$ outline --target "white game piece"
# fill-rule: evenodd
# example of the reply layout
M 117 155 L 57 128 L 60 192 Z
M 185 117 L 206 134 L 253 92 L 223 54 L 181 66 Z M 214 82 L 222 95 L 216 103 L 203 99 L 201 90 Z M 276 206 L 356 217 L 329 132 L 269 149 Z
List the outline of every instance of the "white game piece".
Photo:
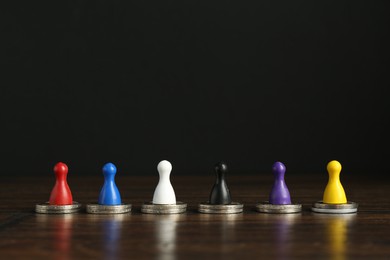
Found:
M 170 179 L 170 175 L 172 168 L 171 162 L 164 160 L 158 164 L 157 169 L 159 173 L 159 181 L 154 192 L 153 200 L 149 202 L 145 202 L 141 207 L 141 212 L 148 214 L 174 214 L 185 213 L 187 206 L 187 204 L 176 200 L 175 192 L 171 184 Z
M 176 198 L 175 193 L 170 181 L 170 176 L 172 168 L 172 166 L 170 162 L 166 160 L 163 160 L 158 164 L 157 169 L 159 173 L 159 182 L 154 192 L 153 200 L 153 204 L 176 204 Z

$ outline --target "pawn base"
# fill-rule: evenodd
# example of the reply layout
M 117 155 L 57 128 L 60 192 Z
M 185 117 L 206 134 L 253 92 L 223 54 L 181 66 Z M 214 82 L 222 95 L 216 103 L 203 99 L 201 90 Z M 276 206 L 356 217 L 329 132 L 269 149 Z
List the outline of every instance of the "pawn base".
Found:
M 75 201 L 72 201 L 74 202 L 70 205 L 52 205 L 47 202 L 45 203 L 40 204 L 36 204 L 35 208 L 35 212 L 37 213 L 46 214 L 66 214 L 73 213 L 77 212 L 81 210 L 82 204 L 79 203 Z
M 198 210 L 200 213 L 213 214 L 233 214 L 242 213 L 243 211 L 243 204 L 236 202 L 231 202 L 230 204 L 220 205 L 213 205 L 208 202 L 203 202 L 205 203 L 200 203 L 198 206 Z
M 302 205 L 300 204 L 289 204 L 279 205 L 271 204 L 267 201 L 265 202 L 264 202 L 256 204 L 256 211 L 263 213 L 280 214 L 285 214 L 298 213 L 302 211 Z
M 348 202 L 344 204 L 328 204 L 321 202 L 323 201 L 319 201 L 315 203 L 314 203 L 312 207 L 312 211 L 317 213 L 336 214 L 345 214 L 356 213 L 358 208 L 358 204 L 354 202 Z
M 185 212 L 187 208 L 187 204 L 182 202 L 177 201 L 176 204 L 154 204 L 151 202 L 144 203 L 141 208 L 141 212 L 143 213 L 150 214 L 178 214 L 183 213 Z
M 121 214 L 131 212 L 132 205 L 130 204 L 110 205 L 91 204 L 87 204 L 86 207 L 86 212 L 92 214 Z

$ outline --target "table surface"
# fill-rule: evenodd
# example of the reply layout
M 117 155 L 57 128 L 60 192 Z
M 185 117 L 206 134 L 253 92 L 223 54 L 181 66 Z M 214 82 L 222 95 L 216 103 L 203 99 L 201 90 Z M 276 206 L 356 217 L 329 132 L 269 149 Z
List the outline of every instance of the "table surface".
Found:
M 175 215 L 152 215 L 139 213 L 143 202 L 151 200 L 157 181 L 156 176 L 117 176 L 116 181 L 122 196 L 122 201 L 134 205 L 130 214 L 110 215 L 94 215 L 83 212 L 74 214 L 56 215 L 37 214 L 33 212 L 35 204 L 47 201 L 54 182 L 54 176 L 38 177 L 15 177 L 3 178 L 0 193 L 0 259 L 38 259 L 48 258 L 63 259 L 122 259 L 126 258 L 139 259 L 235 259 L 239 258 L 252 259 L 266 258 L 277 259 L 313 258 L 318 259 L 390 259 L 390 183 L 384 179 L 372 179 L 365 176 L 342 175 L 342 182 L 348 199 L 359 203 L 359 210 L 357 214 L 334 215 L 313 213 L 309 210 L 312 203 L 321 199 L 328 178 L 322 174 L 285 176 L 294 203 L 303 203 L 303 212 L 298 214 L 267 214 L 254 212 L 254 205 L 258 202 L 267 200 L 273 181 L 269 174 L 261 175 L 229 175 L 227 181 L 233 200 L 244 203 L 244 210 L 243 214 L 221 215 L 202 214 L 197 212 L 198 203 L 207 200 L 214 181 L 214 176 L 170 176 L 178 199 L 188 204 L 187 213 Z M 74 200 L 83 204 L 96 203 L 102 183 L 102 176 L 76 176 L 68 175 L 68 180 Z

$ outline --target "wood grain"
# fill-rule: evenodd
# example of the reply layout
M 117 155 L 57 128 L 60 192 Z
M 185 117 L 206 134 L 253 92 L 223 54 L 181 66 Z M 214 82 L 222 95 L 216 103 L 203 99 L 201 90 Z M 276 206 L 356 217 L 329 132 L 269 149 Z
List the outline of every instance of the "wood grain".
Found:
M 171 176 L 178 200 L 189 203 L 188 213 L 178 215 L 146 215 L 139 212 L 142 203 L 151 199 L 157 182 L 155 177 L 129 176 L 117 176 L 117 183 L 122 195 L 122 200 L 133 204 L 132 214 L 116 215 L 90 215 L 83 212 L 70 215 L 49 215 L 35 214 L 33 210 L 36 203 L 47 201 L 54 180 L 50 178 L 10 177 L 3 180 L 0 193 L 0 259 L 7 259 L 134 259 L 197 259 L 201 258 L 234 259 L 384 259 L 390 259 L 390 184 L 384 180 L 369 180 L 364 176 L 343 176 L 342 180 L 348 199 L 359 203 L 359 213 L 350 215 L 337 215 L 315 214 L 310 211 L 310 204 L 321 199 L 327 176 L 317 175 L 285 176 L 293 201 L 302 203 L 304 208 L 303 214 L 277 215 L 263 214 L 253 211 L 256 202 L 266 200 L 272 184 L 272 175 L 229 176 L 227 181 L 234 201 L 245 203 L 244 214 L 228 215 L 213 215 L 196 213 L 197 204 L 207 199 L 214 180 L 214 176 Z M 69 176 L 69 183 L 75 200 L 83 204 L 96 202 L 102 183 L 101 176 Z

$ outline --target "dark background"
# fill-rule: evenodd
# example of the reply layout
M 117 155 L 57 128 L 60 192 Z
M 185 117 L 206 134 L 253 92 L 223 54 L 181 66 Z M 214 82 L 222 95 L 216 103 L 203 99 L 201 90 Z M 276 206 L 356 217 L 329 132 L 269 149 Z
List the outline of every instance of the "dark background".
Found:
M 1 173 L 5 175 L 20 174 L 50 174 L 57 160 L 67 163 L 72 174 L 99 174 L 104 163 L 110 161 L 116 164 L 120 174 L 157 174 L 156 165 L 162 158 L 172 161 L 174 174 L 212 174 L 213 165 L 220 160 L 226 161 L 232 174 L 270 174 L 272 163 L 278 160 L 286 163 L 288 174 L 307 173 L 326 174 L 326 163 L 334 158 L 342 162 L 344 174 L 388 175 L 389 117 L 389 1 L 210 1 L 160 1 L 72 1 L 39 3 L 35 1 L 1 3 L 1 53 L 2 75 L 0 80 L 1 146 Z

